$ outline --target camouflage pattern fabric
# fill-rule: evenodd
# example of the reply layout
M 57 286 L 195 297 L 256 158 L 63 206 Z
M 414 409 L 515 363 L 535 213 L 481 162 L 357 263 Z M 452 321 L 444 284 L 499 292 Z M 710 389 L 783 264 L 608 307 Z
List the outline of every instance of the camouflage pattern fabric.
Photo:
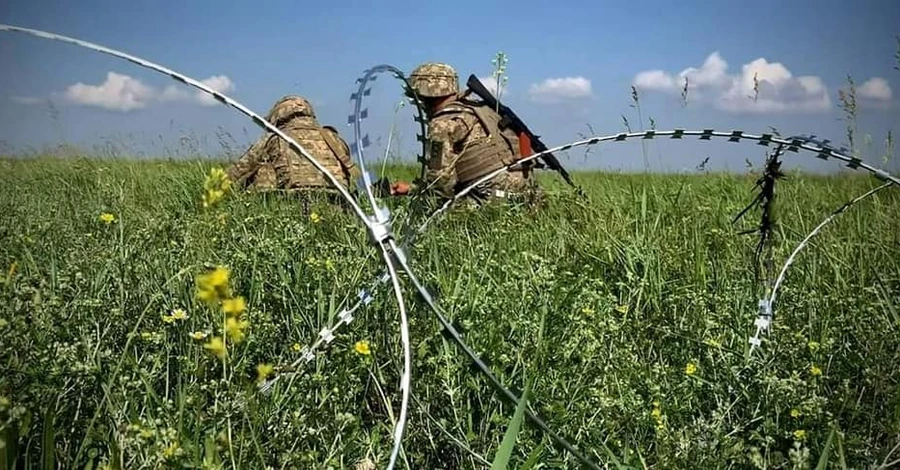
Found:
M 475 113 L 462 107 L 461 111 L 448 114 L 438 114 L 429 122 L 428 131 L 431 142 L 431 149 L 425 172 L 425 182 L 417 185 L 421 190 L 434 193 L 443 198 L 450 198 L 470 182 L 460 180 L 457 170 L 458 161 L 473 147 L 473 143 L 483 141 L 488 138 L 488 134 Z M 488 199 L 494 197 L 512 197 L 536 190 L 532 180 L 521 171 L 510 171 L 498 175 L 494 178 L 474 188 L 470 194 L 477 199 Z M 512 162 L 511 150 L 510 154 L 493 157 Z M 490 172 L 488 171 L 469 180 L 475 180 Z
M 326 178 L 305 158 L 290 147 L 288 143 L 269 131 L 250 147 L 240 159 L 226 171 L 236 187 L 254 191 L 267 191 L 271 190 L 337 192 Z M 314 113 L 306 100 L 290 96 L 278 101 L 266 119 L 276 124 L 280 130 L 295 140 L 314 157 L 347 188 L 352 188 L 352 183 L 359 173 L 351 161 L 349 148 L 333 127 L 323 127 L 316 122 Z
M 449 96 L 457 94 L 459 88 L 458 81 L 458 77 L 454 69 L 447 64 L 431 62 L 423 64 L 418 67 L 410 74 L 409 81 L 411 87 L 420 97 L 427 98 Z

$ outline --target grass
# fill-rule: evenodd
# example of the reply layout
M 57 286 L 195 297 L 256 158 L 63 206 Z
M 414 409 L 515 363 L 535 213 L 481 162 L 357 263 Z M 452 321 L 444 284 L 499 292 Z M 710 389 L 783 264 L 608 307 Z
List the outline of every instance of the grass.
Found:
M 852 208 L 815 239 L 793 266 L 777 302 L 774 328 L 753 360 L 745 358 L 760 291 L 753 278 L 754 237 L 734 234 L 753 225 L 757 213 L 733 227 L 729 221 L 750 199 L 754 175 L 639 175 L 576 173 L 590 200 L 577 201 L 553 175 L 543 174 L 551 193 L 544 209 L 486 207 L 479 211 L 457 210 L 430 229 L 410 252 L 413 267 L 463 333 L 506 385 L 520 392 L 530 382 L 529 404 L 552 428 L 598 460 L 632 468 L 806 468 L 818 464 L 821 455 L 834 467 L 871 468 L 900 458 L 900 281 L 900 191 L 886 190 Z M 0 160 L 0 261 L 6 273 L 0 283 L 0 417 L 5 467 L 36 468 L 351 468 L 366 458 L 382 469 L 390 450 L 392 424 L 399 406 L 400 348 L 395 300 L 384 289 L 297 379 L 280 381 L 266 397 L 256 393 L 257 366 L 289 364 L 382 267 L 360 224 L 348 213 L 319 204 L 304 213 L 295 200 L 275 195 L 234 194 L 208 209 L 199 203 L 203 180 L 215 162 L 72 159 Z M 486 468 L 500 449 L 516 407 L 503 402 L 442 335 L 425 307 L 408 288 L 413 346 L 413 397 L 401 465 L 421 469 Z M 779 184 L 775 261 L 781 260 L 831 210 L 879 183 L 864 175 L 815 176 L 794 174 Z M 247 299 L 245 339 L 226 342 L 227 359 L 215 358 L 191 333 L 220 334 L 223 316 L 195 297 L 195 277 L 210 265 L 228 266 L 234 293 Z M 556 449 L 526 422 L 519 431 L 508 468 L 577 468 L 573 459 Z M 187 312 L 185 320 L 168 317 L 178 308 Z

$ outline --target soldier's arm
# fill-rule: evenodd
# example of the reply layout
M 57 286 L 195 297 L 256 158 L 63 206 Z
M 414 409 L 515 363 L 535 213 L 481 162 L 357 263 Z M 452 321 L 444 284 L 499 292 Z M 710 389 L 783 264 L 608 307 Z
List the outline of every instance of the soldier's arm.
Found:
M 243 187 L 247 179 L 254 171 L 259 161 L 261 156 L 265 150 L 265 146 L 269 136 L 268 132 L 253 143 L 235 163 L 226 170 L 226 174 L 236 187 Z
M 322 128 L 332 137 L 334 142 L 341 148 L 336 150 L 339 154 L 337 156 L 351 183 L 351 185 L 361 177 L 361 172 L 357 165 L 353 162 L 353 158 L 349 147 L 345 140 L 341 136 L 337 129 L 332 126 L 327 125 Z
M 350 149 L 346 142 L 338 136 L 339 140 L 340 141 L 344 150 L 345 160 L 346 164 L 349 168 L 348 169 L 349 178 L 352 184 L 359 180 L 362 174 L 358 166 L 354 163 L 353 158 L 351 154 Z

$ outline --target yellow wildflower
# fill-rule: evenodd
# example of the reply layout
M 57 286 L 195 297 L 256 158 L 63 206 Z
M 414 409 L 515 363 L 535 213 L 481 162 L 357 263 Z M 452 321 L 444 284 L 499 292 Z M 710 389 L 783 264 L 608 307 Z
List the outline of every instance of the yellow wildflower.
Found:
M 810 369 L 810 374 L 814 376 L 819 376 L 822 374 L 822 370 L 817 366 L 816 365 L 812 365 Z
M 99 216 L 99 220 L 100 220 L 105 223 L 110 224 L 114 222 L 115 221 L 115 217 L 113 214 L 109 213 L 103 213 Z
M 208 343 L 204 344 L 204 348 L 208 350 L 212 354 L 220 359 L 224 359 L 227 353 L 226 348 L 224 342 L 221 337 L 216 336 L 211 339 Z
M 690 362 L 686 365 L 685 369 L 685 373 L 690 376 L 695 374 L 697 370 L 697 366 L 694 363 Z
M 234 317 L 226 318 L 225 326 L 226 334 L 236 343 L 242 341 L 244 337 L 244 331 L 250 324 L 244 320 L 238 320 Z
M 163 450 L 163 457 L 167 459 L 172 457 L 175 456 L 179 449 L 179 446 L 177 442 L 174 442 L 169 445 Z
M 225 196 L 225 192 L 231 187 L 231 182 L 222 168 L 213 168 L 206 178 L 203 185 L 204 192 L 202 200 L 204 208 L 215 204 Z
M 361 355 L 370 355 L 371 353 L 369 342 L 365 340 L 362 340 L 355 343 L 354 348 L 357 353 Z
M 291 348 L 293 351 L 298 352 L 302 350 L 302 346 L 298 343 L 294 343 Z
M 791 417 L 795 418 L 799 418 L 801 414 L 800 410 L 795 408 L 793 409 L 791 409 L 790 414 Z
M 220 190 L 209 190 L 204 194 L 203 199 L 203 207 L 209 207 L 215 204 L 224 198 L 224 192 Z
M 257 366 L 257 381 L 260 382 L 264 381 L 274 370 L 274 368 L 271 364 L 262 363 Z
M 589 307 L 584 307 L 581 309 L 581 313 L 585 315 L 593 315 L 595 312 L 595 310 Z
M 177 308 L 172 311 L 171 315 L 170 315 L 173 320 L 184 320 L 188 318 L 186 311 L 180 308 Z
M 209 273 L 199 276 L 197 282 L 202 285 L 217 288 L 221 287 L 227 284 L 229 280 L 230 273 L 228 269 L 221 266 L 218 266 Z
M 245 299 L 241 296 L 236 297 L 222 300 L 222 309 L 226 316 L 230 317 L 234 317 L 239 315 L 244 312 L 246 308 L 246 304 Z
M 616 310 L 620 313 L 624 314 L 628 313 L 629 309 L 628 305 L 624 305 L 624 304 L 616 307 Z
M 208 333 L 201 331 L 190 332 L 189 335 L 190 337 L 196 340 L 200 340 L 205 339 L 208 335 Z
M 172 315 L 166 314 L 162 314 L 161 317 L 162 321 L 168 324 L 174 323 L 175 319 Z
M 212 305 L 219 301 L 230 297 L 230 290 L 228 284 L 230 273 L 228 269 L 219 265 L 213 270 L 204 274 L 198 275 L 196 279 L 197 291 L 197 296 L 202 300 Z
M 317 224 L 321 221 L 321 217 L 316 212 L 312 212 L 310 215 L 310 219 L 312 223 Z
M 796 430 L 793 432 L 793 436 L 795 440 L 801 441 L 805 439 L 806 437 L 806 431 L 801 429 L 802 430 Z
M 815 341 L 809 341 L 807 345 L 808 347 L 811 351 L 815 351 L 819 349 L 820 345 L 820 343 Z

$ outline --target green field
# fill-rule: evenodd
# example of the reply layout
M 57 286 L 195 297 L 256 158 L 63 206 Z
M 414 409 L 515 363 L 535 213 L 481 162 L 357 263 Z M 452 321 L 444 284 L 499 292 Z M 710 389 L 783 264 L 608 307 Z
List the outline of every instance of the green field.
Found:
M 796 260 L 779 295 L 773 331 L 749 360 L 746 352 L 761 291 L 753 272 L 756 236 L 736 233 L 756 226 L 758 210 L 733 226 L 730 219 L 752 200 L 755 175 L 643 175 L 576 173 L 590 200 L 577 200 L 553 174 L 543 174 L 550 192 L 544 211 L 490 206 L 478 211 L 458 210 L 431 227 L 409 252 L 414 270 L 505 385 L 517 391 L 533 379 L 532 407 L 554 430 L 609 468 L 811 468 L 826 460 L 832 468 L 876 468 L 900 458 L 900 192 L 891 187 L 851 208 L 828 226 Z M 290 363 L 384 266 L 353 215 L 317 205 L 306 214 L 297 202 L 279 195 L 233 194 L 208 209 L 200 203 L 204 179 L 215 161 L 0 160 L 0 413 L 3 441 L 1 466 L 24 468 L 353 468 L 361 458 L 386 466 L 400 400 L 401 351 L 396 302 L 386 288 L 293 380 L 278 381 L 269 396 L 257 393 L 257 365 Z M 400 469 L 488 469 L 516 407 L 504 403 L 439 330 L 439 325 L 406 282 L 413 350 L 412 399 Z M 793 174 L 779 183 L 774 257 L 778 268 L 798 242 L 831 211 L 881 182 L 860 172 L 827 177 Z M 203 345 L 223 330 L 223 315 L 195 297 L 195 277 L 214 264 L 228 267 L 235 294 L 246 298 L 244 340 L 227 343 L 227 356 L 221 361 Z M 545 468 L 578 468 L 577 463 L 527 423 L 519 436 L 510 468 L 521 468 L 531 454 Z M 369 341 L 370 354 L 357 353 L 357 341 Z M 408 201 L 391 201 L 402 218 Z M 169 316 L 180 308 L 187 318 Z

